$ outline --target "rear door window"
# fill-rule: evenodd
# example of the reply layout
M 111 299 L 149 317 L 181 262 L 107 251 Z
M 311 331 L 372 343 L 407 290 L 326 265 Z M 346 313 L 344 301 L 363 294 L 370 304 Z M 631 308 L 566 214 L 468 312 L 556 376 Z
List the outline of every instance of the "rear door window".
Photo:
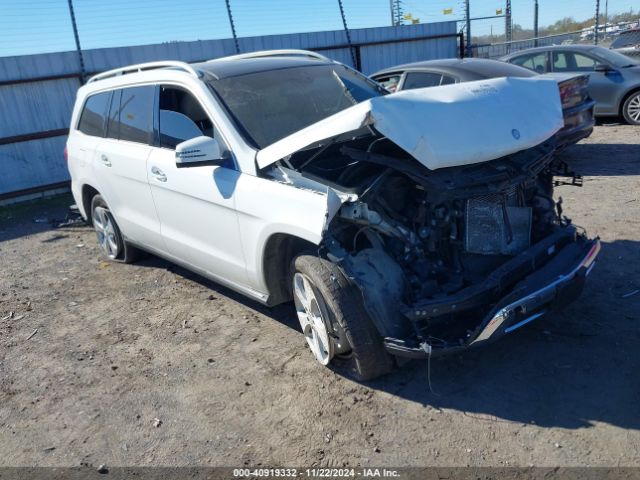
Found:
M 120 89 L 114 92 L 111 103 L 107 125 L 107 137 L 122 140 L 145 144 L 152 144 L 153 138 L 153 107 L 155 91 L 155 86 L 143 86 Z
M 85 134 L 99 137 L 103 137 L 105 133 L 105 120 L 107 113 L 109 100 L 111 92 L 105 92 L 90 96 L 87 100 L 81 114 L 78 129 Z
M 126 88 L 122 90 L 119 115 L 120 125 L 119 139 L 129 141 L 146 144 L 151 144 L 153 137 L 153 107 L 155 86 L 142 86 L 136 87 Z
M 121 94 L 121 90 L 114 90 L 111 100 L 107 122 L 107 137 L 109 138 L 118 139 L 120 126 L 119 120 L 120 102 Z
M 403 90 L 439 86 L 442 80 L 442 76 L 441 74 L 425 72 L 409 72 L 406 76 L 403 86 Z
M 389 91 L 394 92 L 396 91 L 401 78 L 401 73 L 393 74 L 381 77 L 377 77 L 375 80 L 379 83 Z

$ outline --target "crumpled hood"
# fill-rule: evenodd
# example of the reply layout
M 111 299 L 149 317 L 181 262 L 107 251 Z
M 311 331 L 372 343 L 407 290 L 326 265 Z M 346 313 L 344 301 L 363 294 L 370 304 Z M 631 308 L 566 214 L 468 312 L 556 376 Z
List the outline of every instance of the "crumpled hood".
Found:
M 263 168 L 299 150 L 326 139 L 367 126 L 372 127 L 404 150 L 429 169 L 434 169 L 489 161 L 538 145 L 555 134 L 564 124 L 558 86 L 556 80 L 541 78 L 517 78 L 507 77 L 436 87 L 404 91 L 370 99 L 337 113 L 288 136 L 260 150 L 256 157 L 258 167 Z

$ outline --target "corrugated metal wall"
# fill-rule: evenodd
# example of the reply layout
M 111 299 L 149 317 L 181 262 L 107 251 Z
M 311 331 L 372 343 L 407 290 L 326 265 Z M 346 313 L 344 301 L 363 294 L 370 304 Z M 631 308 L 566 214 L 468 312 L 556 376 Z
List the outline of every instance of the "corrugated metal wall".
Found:
M 25 136 L 67 128 L 80 80 L 77 76 L 79 65 L 76 51 L 0 58 L 0 195 L 56 183 L 68 180 L 68 173 L 62 157 L 66 136 L 26 140 Z M 459 44 L 456 35 L 456 21 L 396 27 L 385 27 L 351 30 L 352 43 L 359 46 L 361 69 L 366 75 L 386 67 L 414 61 L 457 56 Z M 235 54 L 235 47 L 232 39 L 190 42 L 176 42 L 153 45 L 87 50 L 83 52 L 86 71 L 94 73 L 130 64 L 159 60 L 173 59 L 192 62 Z M 308 33 L 240 38 L 239 43 L 242 52 L 289 48 L 313 49 L 341 62 L 354 66 L 344 30 Z M 444 35 L 449 37 L 433 39 L 418 39 L 422 37 Z M 65 76 L 69 77 L 34 81 L 24 80 Z M 12 143 L 1 144 L 7 137 L 16 137 Z

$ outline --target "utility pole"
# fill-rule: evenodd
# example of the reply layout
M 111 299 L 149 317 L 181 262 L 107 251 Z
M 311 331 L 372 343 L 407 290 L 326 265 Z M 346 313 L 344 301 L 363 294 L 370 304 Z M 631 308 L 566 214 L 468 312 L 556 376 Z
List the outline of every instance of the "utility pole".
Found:
M 361 68 L 357 60 L 357 56 L 354 48 L 352 44 L 350 33 L 347 25 L 346 18 L 343 6 L 342 0 L 338 0 L 338 3 L 344 29 L 346 36 L 347 42 L 349 46 L 352 58 L 354 68 L 358 70 Z
M 72 0 L 68 0 L 68 5 L 74 34 L 76 47 L 79 61 L 81 82 L 84 83 L 86 74 L 85 69 L 81 46 L 80 43 L 76 20 L 72 2 Z
M 470 6 L 470 0 L 465 0 L 465 8 L 466 30 L 466 56 L 469 57 L 471 56 L 471 29 Z
M 538 0 L 534 0 L 534 46 L 536 47 L 538 46 L 539 26 L 538 22 L 539 16 L 539 7 Z
M 598 39 L 599 21 L 600 1 L 601 0 L 596 0 L 596 11 L 595 16 L 594 37 L 594 44 L 597 45 L 598 43 Z
M 232 15 L 230 4 L 230 0 L 225 0 L 227 12 L 234 41 L 236 52 L 238 54 L 240 53 L 240 49 L 235 28 L 234 21 Z

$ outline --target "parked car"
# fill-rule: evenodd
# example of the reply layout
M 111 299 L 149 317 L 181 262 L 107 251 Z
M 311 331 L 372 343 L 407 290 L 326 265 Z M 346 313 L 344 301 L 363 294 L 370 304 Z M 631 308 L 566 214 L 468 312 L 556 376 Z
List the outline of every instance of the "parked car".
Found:
M 632 57 L 640 57 L 640 28 L 634 28 L 636 29 L 631 29 L 620 32 L 613 41 L 610 46 L 611 49 L 619 53 Z
M 577 298 L 601 246 L 570 223 L 552 197 L 553 184 L 572 174 L 554 159 L 552 136 L 564 125 L 555 81 L 537 78 L 505 78 L 390 94 L 355 70 L 308 51 L 277 51 L 243 55 L 201 63 L 161 62 L 131 66 L 97 75 L 78 91 L 66 147 L 73 194 L 82 216 L 94 225 L 98 242 L 108 259 L 131 263 L 139 249 L 159 255 L 267 305 L 293 301 L 305 339 L 316 360 L 361 380 L 388 373 L 397 357 L 427 357 L 485 344 Z
M 391 91 L 396 91 L 437 86 L 502 77 L 520 77 L 524 78 L 536 76 L 537 74 L 525 68 L 494 60 L 471 58 L 464 59 L 448 59 L 417 62 L 388 68 L 375 73 L 370 76 Z M 588 95 L 587 90 L 588 76 L 583 75 L 552 73 L 546 75 L 556 79 L 558 83 L 563 110 L 565 126 L 556 134 L 559 148 L 573 144 L 587 137 L 592 133 L 594 124 L 593 111 L 595 102 Z
M 626 56 L 603 47 L 586 45 L 574 45 L 572 46 L 550 46 L 524 50 L 505 56 L 502 60 L 527 68 L 538 73 L 554 72 L 569 73 L 581 73 L 589 75 L 588 91 L 590 96 L 596 101 L 594 112 L 595 116 L 622 116 L 629 124 L 640 125 L 640 63 Z

